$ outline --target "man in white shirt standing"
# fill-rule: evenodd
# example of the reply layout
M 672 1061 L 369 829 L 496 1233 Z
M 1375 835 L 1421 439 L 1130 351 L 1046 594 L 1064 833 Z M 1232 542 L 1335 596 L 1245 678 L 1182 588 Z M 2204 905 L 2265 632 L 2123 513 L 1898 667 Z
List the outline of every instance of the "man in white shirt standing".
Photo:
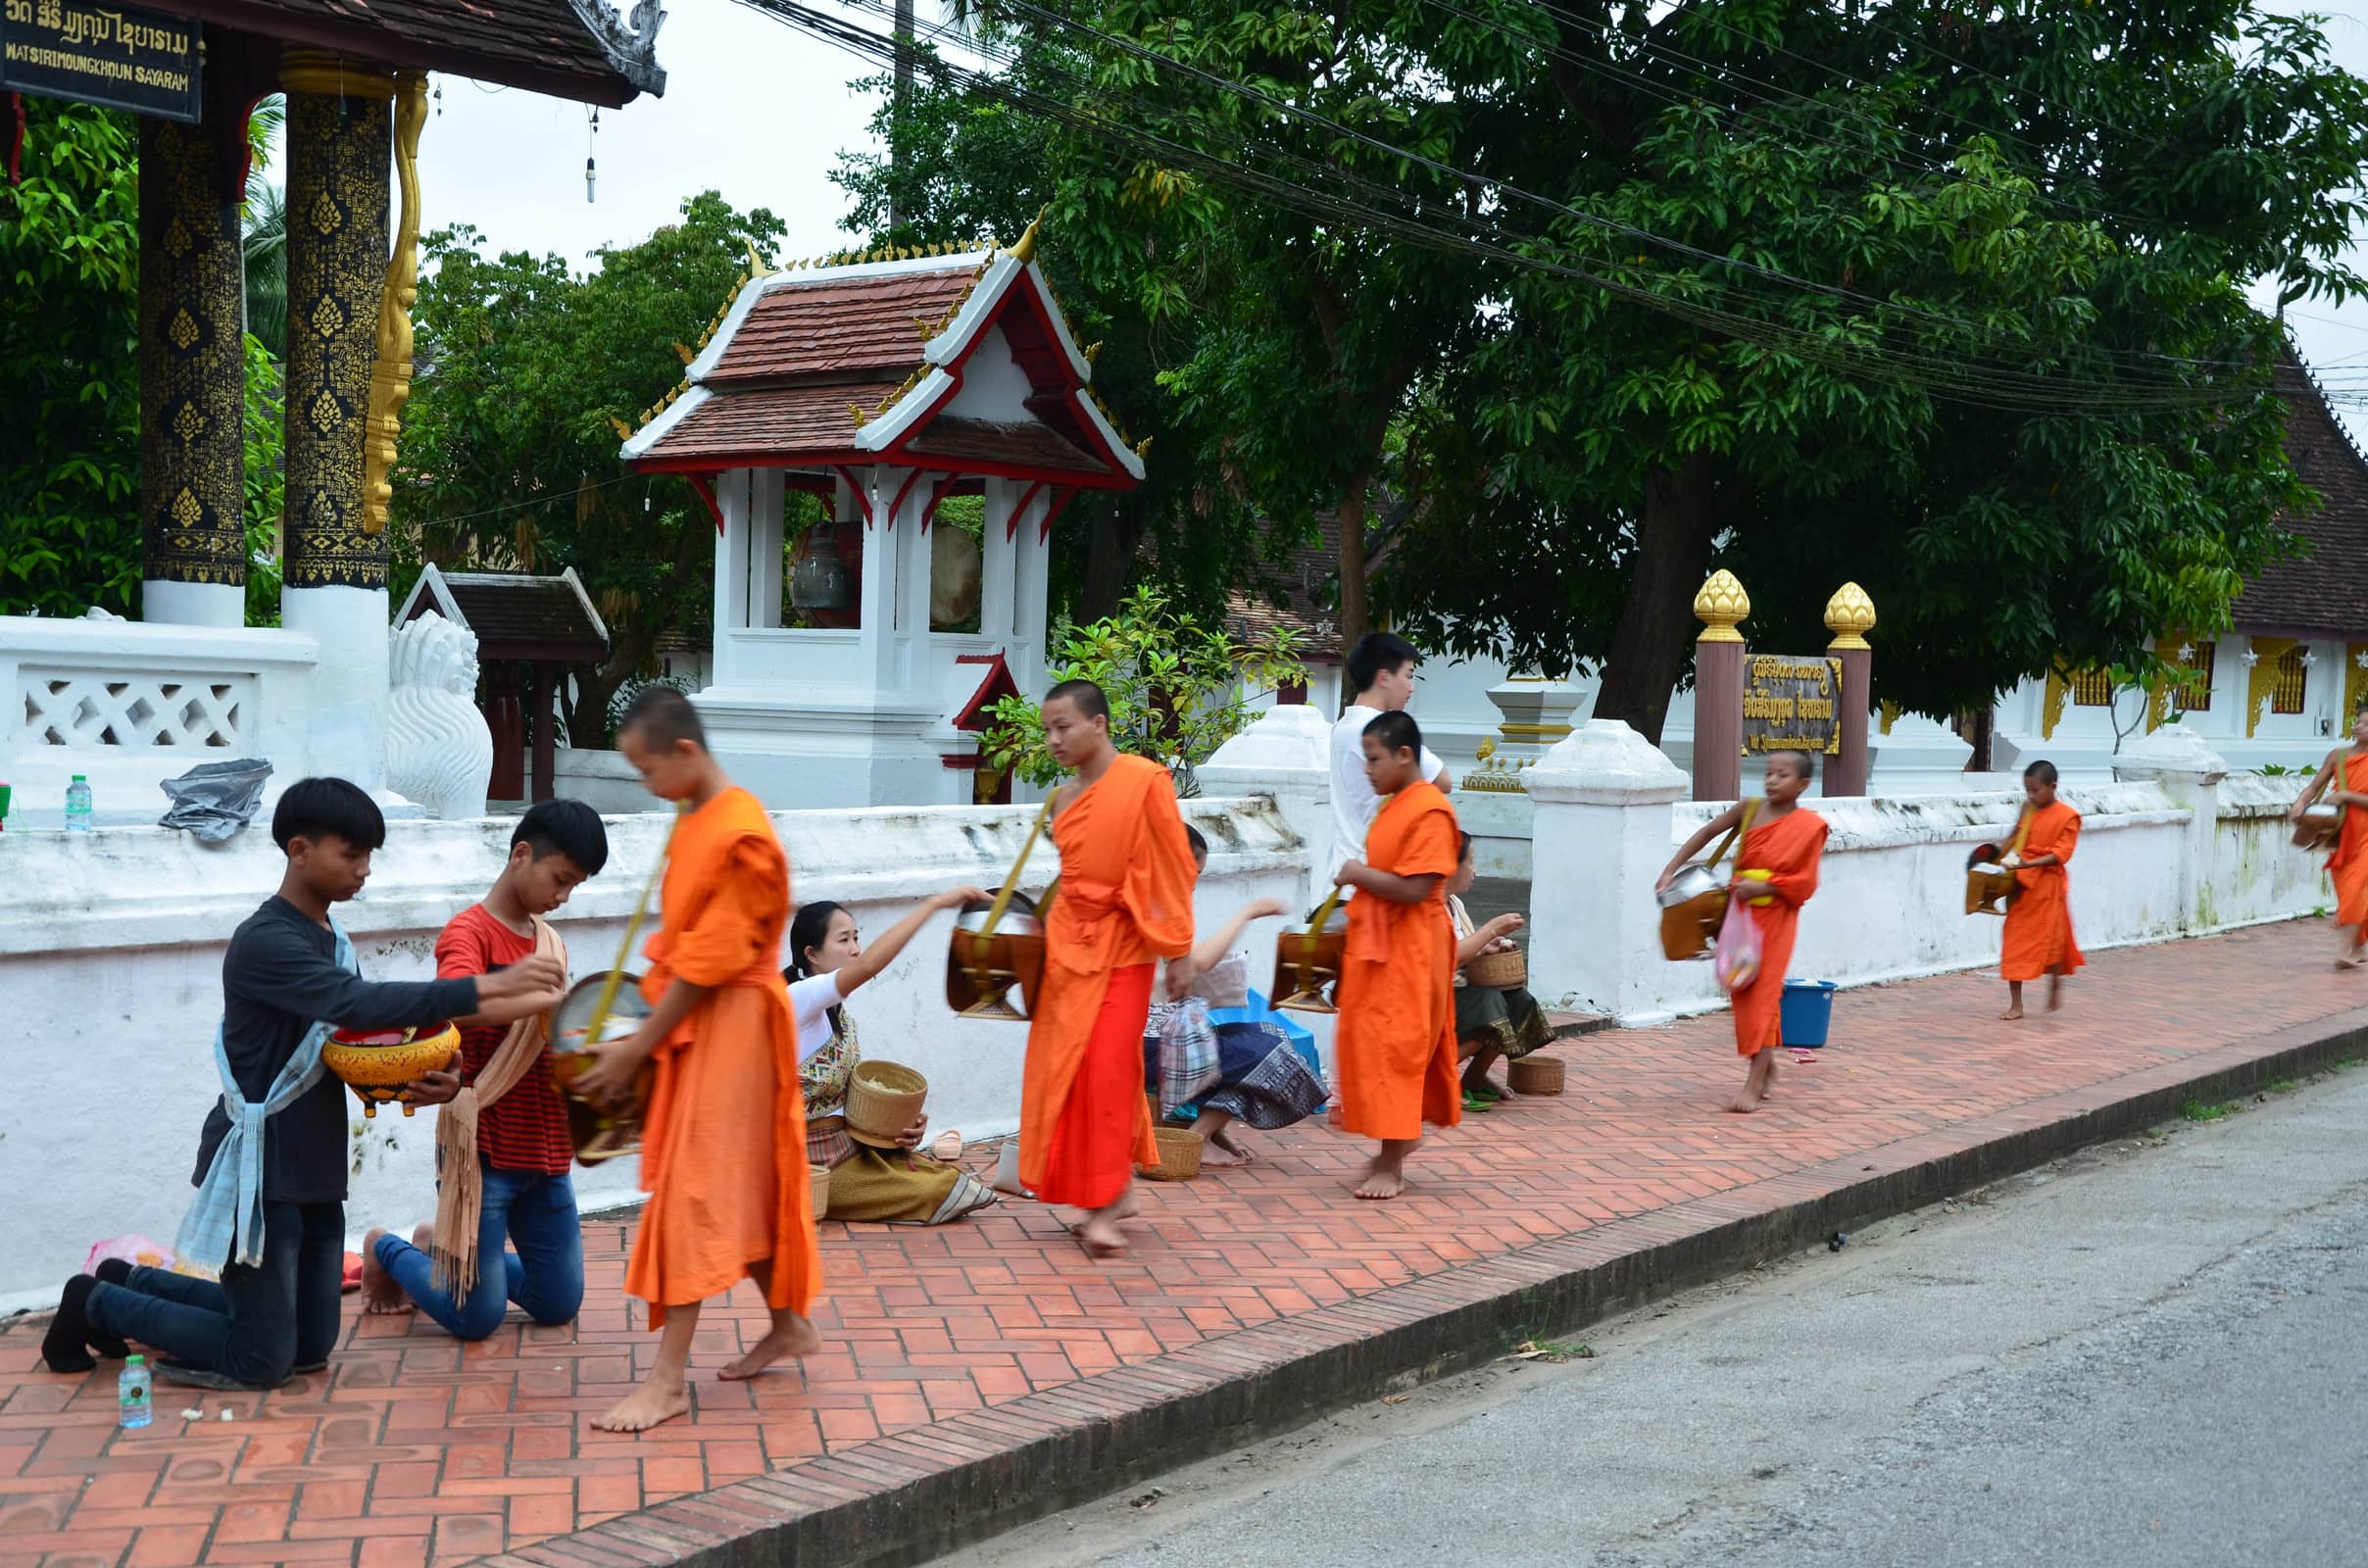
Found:
M 1351 651 L 1345 670 L 1357 695 L 1333 727 L 1331 737 L 1330 789 L 1334 825 L 1331 867 L 1335 872 L 1348 858 L 1362 858 L 1367 830 L 1381 804 L 1366 776 L 1362 741 L 1365 727 L 1383 712 L 1405 710 L 1413 695 L 1419 653 L 1409 642 L 1389 632 L 1372 632 L 1362 636 Z M 1425 746 L 1421 752 L 1422 775 L 1446 793 L 1454 788 L 1441 760 Z

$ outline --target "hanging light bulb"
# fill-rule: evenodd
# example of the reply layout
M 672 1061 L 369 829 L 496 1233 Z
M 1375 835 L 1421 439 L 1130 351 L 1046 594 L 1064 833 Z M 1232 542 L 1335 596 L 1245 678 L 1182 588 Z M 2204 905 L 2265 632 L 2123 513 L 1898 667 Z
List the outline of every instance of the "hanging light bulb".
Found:
M 586 198 L 588 204 L 595 202 L 596 168 L 592 149 L 599 127 L 597 107 L 592 107 L 589 113 L 589 125 L 585 171 Z
M 793 609 L 834 611 L 846 609 L 853 601 L 851 574 L 838 555 L 835 521 L 825 520 L 814 525 L 808 534 L 804 552 L 793 570 L 790 596 Z

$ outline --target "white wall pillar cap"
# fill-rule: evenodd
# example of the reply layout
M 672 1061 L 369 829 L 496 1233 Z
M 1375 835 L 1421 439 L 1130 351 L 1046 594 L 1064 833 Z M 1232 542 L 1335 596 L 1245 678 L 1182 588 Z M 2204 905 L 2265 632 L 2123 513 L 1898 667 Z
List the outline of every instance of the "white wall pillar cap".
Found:
M 1641 805 L 1683 799 L 1691 791 L 1688 776 L 1666 756 L 1622 720 L 1593 718 L 1551 748 L 1544 758 L 1518 774 L 1533 800 L 1559 804 Z
M 2205 784 L 2216 784 L 2228 774 L 2228 763 L 2201 735 L 2184 723 L 2167 723 L 2149 734 L 2131 740 L 2113 760 L 2114 776 L 2122 781 L 2179 775 L 2195 778 Z
M 1238 776 L 1274 775 L 1309 770 L 1329 775 L 1331 725 L 1312 708 L 1304 704 L 1272 706 L 1251 725 L 1222 744 L 1196 771 L 1206 775 L 1213 769 Z

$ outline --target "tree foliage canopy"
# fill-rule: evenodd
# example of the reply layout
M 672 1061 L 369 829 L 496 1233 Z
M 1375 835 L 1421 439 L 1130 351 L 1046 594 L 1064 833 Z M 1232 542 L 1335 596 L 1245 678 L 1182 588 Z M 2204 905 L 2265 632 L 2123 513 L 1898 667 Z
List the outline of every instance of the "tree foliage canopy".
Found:
M 683 376 L 683 353 L 747 273 L 750 247 L 769 256 L 784 228 L 767 210 L 738 213 L 712 191 L 685 200 L 680 220 L 634 245 L 599 251 L 597 270 L 579 275 L 559 256 L 484 255 L 480 235 L 464 225 L 428 235 L 415 318 L 417 372 L 393 481 L 400 593 L 425 561 L 460 569 L 576 570 L 612 632 L 611 658 L 599 668 L 578 670 L 570 733 L 575 745 L 603 746 L 609 696 L 626 680 L 653 672 L 661 634 L 705 629 L 712 616 L 713 520 L 693 490 L 677 477 L 633 475 L 618 460 L 617 422 L 629 425 Z

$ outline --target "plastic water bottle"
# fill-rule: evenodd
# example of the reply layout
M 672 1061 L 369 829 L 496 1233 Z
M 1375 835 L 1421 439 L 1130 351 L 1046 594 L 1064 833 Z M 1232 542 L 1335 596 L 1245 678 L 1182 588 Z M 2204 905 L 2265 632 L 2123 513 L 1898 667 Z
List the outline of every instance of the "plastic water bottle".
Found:
M 66 825 L 69 831 L 89 832 L 92 826 L 92 794 L 85 775 L 75 774 L 72 779 L 67 794 L 65 813 Z
M 146 1428 L 152 1418 L 152 1378 L 143 1356 L 134 1354 L 129 1356 L 119 1378 L 119 1426 L 124 1429 Z

